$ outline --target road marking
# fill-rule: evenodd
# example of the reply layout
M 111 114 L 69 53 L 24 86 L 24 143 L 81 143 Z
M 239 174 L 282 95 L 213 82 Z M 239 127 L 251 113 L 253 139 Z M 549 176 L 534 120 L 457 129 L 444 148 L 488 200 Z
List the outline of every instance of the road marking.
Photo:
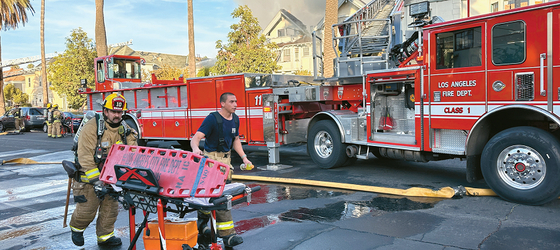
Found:
M 52 190 L 54 185 L 55 186 L 62 185 L 67 185 L 67 179 L 63 180 L 55 180 L 38 184 L 25 186 L 16 187 L 4 188 L 0 189 L 0 197 L 3 197 L 13 195 L 18 195 L 35 192 L 39 190 Z M 41 177 L 35 177 L 38 179 Z
M 33 154 L 49 152 L 46 150 L 29 150 L 25 149 L 23 150 L 10 151 L 6 152 L 0 153 L 0 157 L 15 156 L 15 155 L 28 154 Z

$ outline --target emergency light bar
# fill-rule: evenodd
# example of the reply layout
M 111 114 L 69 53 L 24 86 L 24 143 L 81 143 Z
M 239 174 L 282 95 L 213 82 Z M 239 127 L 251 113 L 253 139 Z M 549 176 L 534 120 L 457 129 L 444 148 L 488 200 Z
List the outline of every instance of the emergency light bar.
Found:
M 424 16 L 429 13 L 429 3 L 430 2 L 426 1 L 424 2 L 423 2 L 412 4 L 409 7 L 409 15 L 412 17 L 420 17 Z

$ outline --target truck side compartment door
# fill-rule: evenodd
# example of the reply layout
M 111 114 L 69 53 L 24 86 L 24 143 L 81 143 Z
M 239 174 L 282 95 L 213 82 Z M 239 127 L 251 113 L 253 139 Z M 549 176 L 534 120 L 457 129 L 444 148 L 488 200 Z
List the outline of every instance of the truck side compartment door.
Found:
M 190 118 L 190 130 L 189 137 L 193 137 L 207 115 L 214 111 L 217 111 L 219 107 L 215 104 L 218 97 L 216 93 L 215 83 L 213 78 L 204 78 L 202 79 L 196 79 L 188 81 L 189 102 L 188 115 Z
M 219 99 L 221 94 L 225 92 L 231 92 L 236 96 L 237 100 L 237 108 L 236 113 L 240 120 L 239 123 L 239 137 L 242 141 L 246 141 L 248 136 L 247 125 L 247 114 L 248 104 L 245 98 L 245 92 L 244 75 L 236 75 L 234 76 L 230 76 L 219 78 L 215 80 L 216 97 L 216 103 L 217 109 L 221 108 L 220 100 Z

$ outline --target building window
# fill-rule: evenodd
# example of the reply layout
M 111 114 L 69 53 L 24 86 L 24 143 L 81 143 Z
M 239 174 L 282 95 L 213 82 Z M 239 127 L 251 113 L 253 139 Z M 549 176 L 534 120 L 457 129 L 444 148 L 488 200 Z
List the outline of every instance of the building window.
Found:
M 303 50 L 303 57 L 308 57 L 309 55 L 309 47 L 304 47 Z
M 279 29 L 278 32 L 278 37 L 282 37 L 286 35 L 285 33 L 285 29 Z
M 495 25 L 492 30 L 492 60 L 495 65 L 499 65 L 516 64 L 524 62 L 526 57 L 525 25 L 524 21 L 513 21 L 515 22 L 504 23 Z
M 482 65 L 481 34 L 481 27 L 474 27 L 476 28 L 471 28 L 437 34 L 436 35 L 436 68 L 439 69 L 456 68 L 465 67 L 480 66 Z
M 491 12 L 497 12 L 498 10 L 498 2 L 493 2 L 495 3 L 492 3 L 490 8 L 491 10 Z
M 509 1 L 504 1 L 504 10 L 507 10 L 517 8 L 524 7 L 529 5 L 529 2 L 526 0 L 507 0 Z M 537 2 L 534 3 L 537 4 Z
M 31 87 L 31 78 L 28 78 L 28 87 Z
M 284 49 L 283 52 L 283 62 L 289 62 L 291 61 L 290 54 L 290 49 L 288 48 L 286 49 Z
M 294 55 L 296 63 L 298 60 L 299 62 L 299 48 L 294 48 Z

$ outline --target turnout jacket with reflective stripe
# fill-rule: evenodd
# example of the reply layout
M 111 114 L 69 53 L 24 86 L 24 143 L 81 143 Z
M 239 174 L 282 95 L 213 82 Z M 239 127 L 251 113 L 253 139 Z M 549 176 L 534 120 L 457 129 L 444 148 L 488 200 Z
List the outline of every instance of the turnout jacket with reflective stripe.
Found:
M 78 160 L 82 168 L 81 170 L 85 173 L 89 180 L 92 180 L 98 178 L 101 170 L 97 170 L 98 166 L 94 159 L 95 149 L 98 143 L 97 128 L 96 118 L 90 120 L 85 124 L 80 133 L 78 144 Z M 101 145 L 104 149 L 104 154 L 108 154 L 111 146 L 121 140 L 121 136 L 118 132 L 118 128 L 111 128 L 105 120 L 105 129 L 101 141 Z M 137 145 L 137 132 L 131 128 L 132 132 L 127 137 L 127 145 Z

